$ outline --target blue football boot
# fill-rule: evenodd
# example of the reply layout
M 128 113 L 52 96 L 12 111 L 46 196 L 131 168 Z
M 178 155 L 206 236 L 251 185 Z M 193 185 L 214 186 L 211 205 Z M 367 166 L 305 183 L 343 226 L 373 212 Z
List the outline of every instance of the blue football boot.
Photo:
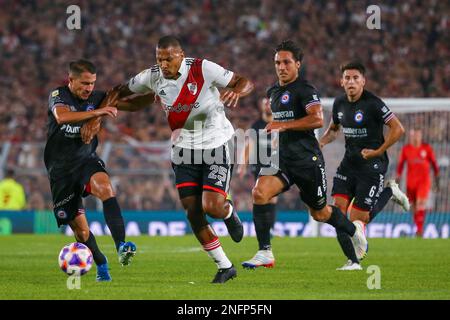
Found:
M 135 256 L 136 252 L 136 246 L 133 242 L 127 241 L 129 242 L 121 242 L 119 246 L 118 252 L 119 258 L 119 263 L 123 266 L 129 265 L 130 264 L 133 257 Z
M 97 265 L 97 272 L 96 281 L 99 282 L 107 282 L 112 281 L 112 278 L 109 272 L 109 268 L 108 263 L 107 261 L 106 263 L 101 265 Z

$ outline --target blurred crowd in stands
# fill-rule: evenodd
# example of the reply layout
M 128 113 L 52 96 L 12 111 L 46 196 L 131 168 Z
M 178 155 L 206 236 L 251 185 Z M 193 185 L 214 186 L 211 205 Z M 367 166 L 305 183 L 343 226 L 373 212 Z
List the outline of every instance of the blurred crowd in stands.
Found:
M 162 35 L 173 34 L 180 38 L 187 56 L 206 58 L 250 78 L 256 85 L 254 94 L 239 102 L 238 108 L 226 111 L 235 128 L 247 129 L 259 118 L 258 101 L 276 80 L 273 64 L 274 47 L 284 39 L 293 39 L 301 45 L 305 53 L 301 74 L 316 86 L 323 97 L 334 97 L 342 93 L 339 83 L 339 64 L 357 58 L 367 66 L 367 88 L 382 97 L 450 97 L 450 2 L 434 0 L 381 1 L 381 30 L 371 30 L 366 27 L 368 1 L 346 1 L 204 0 L 168 1 L 156 0 L 139 1 L 99 0 L 94 1 L 0 0 L 0 84 L 2 91 L 0 98 L 0 137 L 2 142 L 12 142 L 6 165 L 24 169 L 20 177 L 27 193 L 29 208 L 50 209 L 50 195 L 42 160 L 42 146 L 46 139 L 47 103 L 50 90 L 67 82 L 67 62 L 83 57 L 92 60 L 98 67 L 97 88 L 105 90 L 126 81 L 132 76 L 155 64 L 155 44 Z M 123 172 L 127 168 L 142 168 L 139 152 L 147 152 L 138 148 L 135 155 L 126 154 L 121 148 L 113 148 L 108 157 L 108 168 L 111 173 L 123 209 L 180 209 L 168 159 L 153 167 L 158 172 L 150 174 Z M 160 105 L 135 113 L 121 113 L 117 120 L 105 122 L 100 141 L 131 145 L 168 140 L 171 133 Z M 239 209 L 251 209 L 251 195 L 252 179 L 239 180 L 235 175 L 232 185 L 233 192 L 238 199 Z M 77 4 L 81 10 L 81 30 L 69 30 L 66 25 L 67 6 Z M 283 195 L 280 206 L 286 209 L 302 209 L 296 189 Z M 448 130 L 441 130 L 442 119 L 436 118 L 438 124 L 429 131 L 429 141 L 448 141 Z

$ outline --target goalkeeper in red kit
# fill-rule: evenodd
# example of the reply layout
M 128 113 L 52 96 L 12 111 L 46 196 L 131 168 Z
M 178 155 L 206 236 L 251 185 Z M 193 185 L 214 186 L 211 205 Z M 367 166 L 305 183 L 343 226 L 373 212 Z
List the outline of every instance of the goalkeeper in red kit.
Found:
M 423 227 L 425 219 L 426 205 L 431 186 L 430 169 L 431 164 L 435 177 L 434 181 L 437 191 L 439 187 L 439 170 L 432 147 L 428 144 L 422 142 L 422 131 L 419 129 L 411 129 L 409 135 L 409 143 L 402 148 L 401 154 L 397 169 L 397 180 L 399 181 L 401 178 L 405 161 L 407 164 L 407 195 L 412 205 L 412 210 L 414 214 L 414 221 L 417 228 L 416 235 L 421 238 L 423 232 Z

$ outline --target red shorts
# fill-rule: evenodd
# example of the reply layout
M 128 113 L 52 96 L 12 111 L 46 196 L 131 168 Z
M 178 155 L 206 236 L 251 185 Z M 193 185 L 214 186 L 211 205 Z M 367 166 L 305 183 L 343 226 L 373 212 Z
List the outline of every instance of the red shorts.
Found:
M 407 195 L 410 201 L 411 202 L 415 202 L 420 199 L 425 201 L 428 197 L 431 187 L 431 182 L 429 181 L 420 181 L 422 182 L 412 185 L 408 185 L 407 188 Z

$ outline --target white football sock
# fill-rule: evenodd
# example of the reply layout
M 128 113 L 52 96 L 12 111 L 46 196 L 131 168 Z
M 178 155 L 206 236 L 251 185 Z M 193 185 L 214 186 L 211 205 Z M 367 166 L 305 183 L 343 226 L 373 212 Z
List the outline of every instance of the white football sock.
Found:
M 231 261 L 228 259 L 226 255 L 221 246 L 219 239 L 217 237 L 208 243 L 203 245 L 203 248 L 207 253 L 214 261 L 219 269 L 230 268 L 232 265 Z

